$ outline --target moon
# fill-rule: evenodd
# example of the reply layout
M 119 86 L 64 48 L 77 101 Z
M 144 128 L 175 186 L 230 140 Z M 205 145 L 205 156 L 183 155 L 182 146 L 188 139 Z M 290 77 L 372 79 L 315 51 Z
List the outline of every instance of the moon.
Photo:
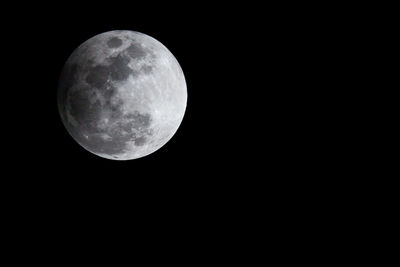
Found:
M 186 109 L 187 99 L 187 88 L 183 72 L 177 60 L 165 46 L 155 39 L 143 33 L 123 30 L 124 31 L 111 31 L 99 34 L 87 40 L 75 49 L 64 65 L 59 82 L 57 94 L 58 107 L 62 122 L 69 133 L 77 143 L 90 152 L 101 157 L 114 160 L 129 160 L 143 157 L 152 153 L 159 149 L 170 140 L 180 126 Z

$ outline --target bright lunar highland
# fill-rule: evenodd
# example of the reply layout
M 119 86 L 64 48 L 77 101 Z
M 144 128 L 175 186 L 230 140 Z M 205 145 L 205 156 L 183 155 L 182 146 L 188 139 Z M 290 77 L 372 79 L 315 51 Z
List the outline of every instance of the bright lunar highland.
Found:
M 57 99 L 61 118 L 69 134 L 83 147 L 94 154 L 104 158 L 118 160 L 128 160 L 143 157 L 157 150 L 170 140 L 177 130 L 184 116 L 187 100 L 187 90 L 184 75 L 178 62 L 169 50 L 157 40 L 147 35 L 132 31 L 111 31 L 94 36 L 79 46 L 70 56 L 64 66 L 59 83 Z

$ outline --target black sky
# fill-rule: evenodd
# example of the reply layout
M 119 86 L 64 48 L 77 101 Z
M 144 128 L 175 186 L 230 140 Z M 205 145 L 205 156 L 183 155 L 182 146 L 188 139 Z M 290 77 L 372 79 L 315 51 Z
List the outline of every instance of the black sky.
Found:
M 317 180 L 305 178 L 333 174 L 336 168 L 326 166 L 332 164 L 332 158 L 325 157 L 337 140 L 324 137 L 336 129 L 323 124 L 332 115 L 321 111 L 329 104 L 334 81 L 322 62 L 340 55 L 325 47 L 336 41 L 323 33 L 331 31 L 331 25 L 321 23 L 328 11 L 313 12 L 306 6 L 284 4 L 277 6 L 246 3 L 211 3 L 159 4 L 151 3 L 141 5 L 132 1 L 124 4 L 86 4 L 70 2 L 46 4 L 25 4 L 21 7 L 5 6 L 2 12 L 11 15 L 1 17 L 2 33 L 3 92 L 2 101 L 3 166 L 6 170 L 2 181 L 11 203 L 16 203 L 32 214 L 49 214 L 61 219 L 61 210 L 73 215 L 86 216 L 88 210 L 114 212 L 115 218 L 120 218 L 122 211 L 139 210 L 143 212 L 181 216 L 194 220 L 199 214 L 220 218 L 239 213 L 255 216 L 264 210 L 265 200 L 275 208 L 289 201 L 304 197 L 302 193 L 315 187 Z M 73 50 L 84 41 L 99 33 L 119 29 L 139 31 L 154 37 L 166 46 L 176 57 L 184 72 L 188 90 L 187 111 L 178 132 L 164 147 L 147 157 L 130 161 L 110 161 L 87 152 L 72 139 L 64 128 L 58 113 L 56 99 L 57 82 L 64 63 Z

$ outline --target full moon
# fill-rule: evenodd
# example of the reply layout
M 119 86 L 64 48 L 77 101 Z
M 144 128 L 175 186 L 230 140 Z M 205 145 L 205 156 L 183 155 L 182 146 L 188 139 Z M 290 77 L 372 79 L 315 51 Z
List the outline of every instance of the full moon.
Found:
M 64 65 L 59 82 L 57 97 L 59 111 L 63 124 L 74 140 L 87 150 L 94 154 L 104 158 L 115 160 L 128 160 L 143 157 L 156 151 L 169 141 L 176 132 L 182 121 L 185 112 L 187 100 L 187 89 L 183 72 L 177 60 L 165 46 L 155 39 L 145 34 L 133 31 L 110 31 L 94 36 L 75 49 Z

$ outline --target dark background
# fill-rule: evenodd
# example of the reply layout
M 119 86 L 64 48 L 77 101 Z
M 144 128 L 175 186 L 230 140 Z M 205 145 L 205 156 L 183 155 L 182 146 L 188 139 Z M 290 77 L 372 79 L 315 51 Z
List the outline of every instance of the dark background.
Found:
M 3 54 L 2 119 L 3 149 L 1 189 L 10 224 L 16 225 L 26 235 L 39 236 L 37 229 L 56 233 L 50 240 L 79 238 L 78 233 L 82 231 L 96 240 L 110 237 L 98 234 L 97 229 L 107 224 L 118 234 L 130 235 L 135 231 L 174 240 L 178 235 L 183 245 L 194 239 L 206 241 L 211 245 L 222 241 L 234 242 L 247 236 L 262 235 L 266 218 L 273 229 L 293 230 L 292 221 L 318 213 L 321 221 L 332 201 L 321 202 L 340 181 L 329 179 L 338 175 L 338 167 L 351 163 L 340 151 L 340 137 L 347 133 L 333 126 L 339 103 L 333 100 L 343 91 L 343 84 L 338 84 L 336 77 L 350 74 L 333 63 L 327 66 L 326 62 L 340 61 L 342 47 L 349 43 L 336 38 L 337 20 L 329 20 L 331 8 L 321 7 L 317 13 L 310 6 L 290 4 L 278 6 L 247 3 L 179 3 L 179 4 L 139 3 L 82 3 L 24 4 L 2 8 Z M 56 102 L 57 82 L 64 63 L 77 46 L 98 33 L 118 29 L 139 31 L 156 38 L 172 52 L 182 67 L 187 82 L 188 98 L 186 114 L 175 136 L 163 147 L 151 155 L 131 161 L 112 161 L 95 156 L 78 145 L 65 130 L 59 116 Z M 328 109 L 333 103 L 337 109 Z M 132 230 L 130 225 L 140 225 Z

